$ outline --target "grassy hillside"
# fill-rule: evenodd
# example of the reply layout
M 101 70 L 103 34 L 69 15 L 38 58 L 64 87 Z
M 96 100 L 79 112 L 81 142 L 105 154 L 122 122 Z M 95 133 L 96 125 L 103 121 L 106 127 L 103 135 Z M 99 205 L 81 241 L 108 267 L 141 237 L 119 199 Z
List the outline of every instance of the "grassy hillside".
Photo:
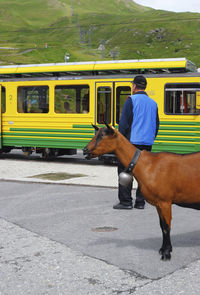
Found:
M 156 10 L 138 5 L 131 0 L 42 0 L 8 0 L 6 1 L 0 0 L 0 36 L 1 40 L 0 49 L 0 64 L 46 63 L 49 62 L 64 62 L 65 52 L 70 53 L 70 61 L 101 60 L 116 58 L 117 59 L 135 59 L 156 58 L 179 57 L 186 57 L 200 66 L 200 42 L 199 38 L 200 26 L 200 14 L 190 13 L 176 13 Z

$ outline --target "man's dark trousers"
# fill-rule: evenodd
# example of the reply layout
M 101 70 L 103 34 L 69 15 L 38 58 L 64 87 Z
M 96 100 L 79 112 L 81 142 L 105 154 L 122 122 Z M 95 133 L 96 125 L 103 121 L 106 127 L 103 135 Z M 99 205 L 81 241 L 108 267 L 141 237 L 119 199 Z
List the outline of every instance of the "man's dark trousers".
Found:
M 131 194 L 132 190 L 132 181 L 131 184 L 127 186 L 123 186 L 119 184 L 118 193 L 118 197 L 121 204 L 129 206 L 130 205 L 132 205 L 132 198 Z M 138 184 L 138 187 L 136 191 L 136 203 L 139 204 L 144 205 L 145 203 L 145 201 Z M 141 150 L 144 150 L 151 151 L 152 147 L 153 146 L 141 145 L 133 145 L 137 148 Z M 125 168 L 121 162 L 119 160 L 118 167 L 118 175 L 125 170 Z

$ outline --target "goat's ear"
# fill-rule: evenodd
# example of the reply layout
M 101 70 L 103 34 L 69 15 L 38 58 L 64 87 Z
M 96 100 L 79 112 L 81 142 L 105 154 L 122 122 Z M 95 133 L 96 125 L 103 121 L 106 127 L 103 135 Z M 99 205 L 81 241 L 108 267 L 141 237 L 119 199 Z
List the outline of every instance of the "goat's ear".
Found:
M 109 130 L 111 127 L 110 125 L 105 122 L 104 123 Z
M 105 124 L 107 128 L 107 134 L 113 135 L 115 133 L 115 129 L 111 126 L 106 123 Z
M 93 124 L 91 124 L 96 131 L 100 130 L 99 129 L 99 127 Z

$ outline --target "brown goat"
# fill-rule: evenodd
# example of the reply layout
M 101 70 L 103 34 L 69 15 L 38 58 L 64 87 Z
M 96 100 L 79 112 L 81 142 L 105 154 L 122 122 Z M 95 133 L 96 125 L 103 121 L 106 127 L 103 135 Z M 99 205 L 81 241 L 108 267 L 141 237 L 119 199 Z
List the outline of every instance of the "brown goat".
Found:
M 172 219 L 171 208 L 172 204 L 195 209 L 200 210 L 200 187 L 199 183 L 200 169 L 200 152 L 196 153 L 182 155 L 166 152 L 154 153 L 143 150 L 140 155 L 135 167 L 132 172 L 139 184 L 142 192 L 147 202 L 156 207 L 159 216 L 161 229 L 163 236 L 163 241 L 162 246 L 159 252 L 162 260 L 169 260 L 171 257 L 172 248 L 170 236 L 171 220 Z M 88 159 L 93 158 L 106 153 L 114 152 L 123 165 L 127 167 L 131 161 L 136 151 L 136 149 L 122 134 L 112 127 L 108 125 L 103 128 L 99 128 L 93 124 L 94 128 L 99 131 L 97 133 L 84 149 L 84 153 Z

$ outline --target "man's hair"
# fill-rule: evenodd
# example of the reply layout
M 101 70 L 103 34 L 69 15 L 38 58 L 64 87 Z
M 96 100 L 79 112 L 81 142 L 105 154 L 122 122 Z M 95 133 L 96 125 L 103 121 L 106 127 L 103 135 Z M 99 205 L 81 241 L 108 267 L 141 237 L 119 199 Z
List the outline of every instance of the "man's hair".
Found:
M 147 81 L 145 77 L 141 75 L 137 75 L 137 77 L 136 75 L 132 83 L 134 83 L 138 89 L 141 89 L 145 90 L 147 85 Z

